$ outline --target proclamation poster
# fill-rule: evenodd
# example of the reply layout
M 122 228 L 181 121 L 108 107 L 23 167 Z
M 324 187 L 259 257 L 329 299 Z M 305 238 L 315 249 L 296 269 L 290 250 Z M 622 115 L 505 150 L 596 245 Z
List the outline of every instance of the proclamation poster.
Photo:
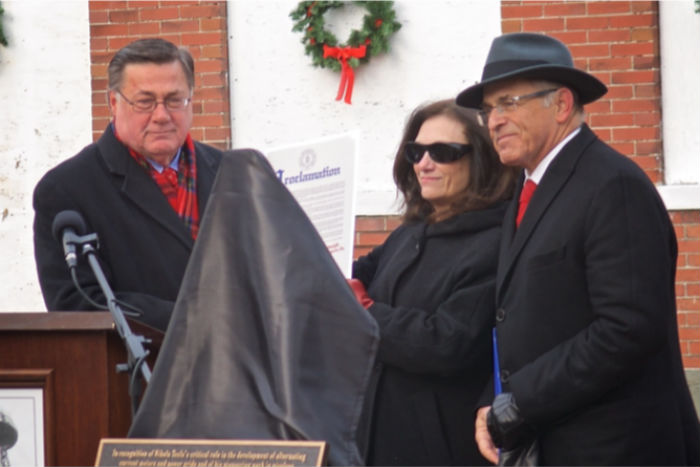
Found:
M 350 277 L 353 257 L 355 206 L 355 170 L 357 155 L 356 135 L 350 134 L 343 134 L 284 147 L 267 149 L 265 154 L 275 171 L 278 178 L 292 194 L 305 212 L 323 240 L 332 256 L 345 276 Z

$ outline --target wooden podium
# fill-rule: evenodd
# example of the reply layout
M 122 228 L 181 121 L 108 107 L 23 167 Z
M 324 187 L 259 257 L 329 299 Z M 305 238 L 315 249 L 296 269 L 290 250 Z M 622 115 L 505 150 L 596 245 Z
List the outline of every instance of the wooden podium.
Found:
M 127 363 L 127 353 L 109 312 L 43 312 L 39 313 L 0 313 L 0 398 L 4 389 L 40 388 L 43 394 L 43 412 L 44 464 L 50 466 L 83 466 L 94 465 L 99 443 L 102 438 L 126 437 L 131 421 L 131 402 L 128 390 L 128 373 L 116 373 L 116 364 Z M 154 337 L 132 326 L 133 333 Z M 148 361 L 152 370 L 155 356 Z

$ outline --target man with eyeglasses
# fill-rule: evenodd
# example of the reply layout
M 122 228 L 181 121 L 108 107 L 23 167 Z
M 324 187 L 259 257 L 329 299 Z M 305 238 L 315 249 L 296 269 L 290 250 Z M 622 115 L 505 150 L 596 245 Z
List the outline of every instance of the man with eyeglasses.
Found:
M 568 48 L 556 39 L 539 34 L 513 33 L 494 39 L 484 67 L 481 82 L 465 89 L 456 99 L 460 105 L 479 109 L 483 126 L 487 126 L 502 163 L 523 168 L 514 199 L 505 215 L 497 278 L 494 343 L 497 373 L 494 378 L 495 390 L 486 395 L 476 417 L 476 439 L 482 454 L 494 463 L 531 463 L 539 465 L 699 465 L 700 455 L 698 420 L 685 378 L 679 348 L 675 300 L 676 236 L 667 212 L 653 184 L 636 164 L 603 142 L 586 126 L 583 106 L 605 95 L 607 87 L 592 75 L 575 68 Z
M 108 96 L 112 120 L 99 140 L 48 172 L 36 186 L 33 200 L 35 212 L 34 229 L 35 256 L 42 292 L 48 311 L 92 310 L 105 305 L 105 299 L 87 262 L 81 259 L 75 269 L 80 287 L 75 286 L 65 260 L 60 239 L 53 238 L 52 224 L 58 212 L 69 210 L 78 212 L 85 220 L 87 233 L 97 232 L 99 241 L 98 258 L 117 299 L 138 314 L 137 319 L 157 329 L 166 329 L 215 176 L 223 152 L 193 140 L 189 133 L 193 117 L 194 62 L 189 52 L 163 39 L 142 39 L 127 45 L 115 54 L 108 66 Z

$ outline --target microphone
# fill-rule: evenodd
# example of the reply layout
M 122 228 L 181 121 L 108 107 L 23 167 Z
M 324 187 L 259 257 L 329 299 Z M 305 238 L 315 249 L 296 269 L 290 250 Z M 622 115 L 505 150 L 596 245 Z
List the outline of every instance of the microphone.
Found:
M 76 247 L 74 241 L 76 237 L 85 233 L 86 227 L 85 221 L 79 212 L 71 210 L 65 210 L 60 212 L 56 215 L 52 224 L 52 232 L 55 239 L 61 241 L 63 246 L 66 262 L 71 269 L 77 266 L 78 258 L 76 252 Z

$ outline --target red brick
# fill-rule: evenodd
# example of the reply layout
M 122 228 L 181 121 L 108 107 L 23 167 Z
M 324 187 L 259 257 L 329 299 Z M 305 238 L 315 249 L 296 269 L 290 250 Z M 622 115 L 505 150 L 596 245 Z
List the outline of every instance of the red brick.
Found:
M 672 215 L 675 222 L 686 224 L 700 224 L 700 209 L 695 211 L 672 211 Z
M 220 88 L 205 88 L 201 89 L 195 89 L 195 98 L 199 100 L 207 100 L 224 99 L 228 99 L 228 91 L 224 89 Z
M 686 254 L 686 266 L 688 267 L 695 268 L 699 268 L 700 266 L 700 254 Z
M 552 32 L 548 31 L 547 34 L 558 39 L 563 42 L 569 46 L 575 44 L 587 44 L 587 32 L 582 30 L 577 31 L 554 31 Z
M 161 29 L 163 32 L 170 33 L 193 32 L 199 31 L 199 22 L 195 20 L 182 20 L 178 21 L 164 21 L 160 23 Z
M 658 15 L 658 1 L 631 1 L 631 10 L 635 13 L 650 12 Z
M 201 30 L 206 32 L 221 31 L 225 31 L 227 26 L 225 18 L 203 18 L 199 20 Z
M 108 44 L 107 38 L 96 36 L 90 38 L 90 45 L 91 53 L 103 51 L 106 51 Z
M 401 216 L 395 215 L 393 216 L 388 216 L 387 219 L 387 229 L 390 233 L 391 232 L 400 226 L 402 221 Z
M 223 86 L 227 85 L 227 79 L 225 74 L 221 73 L 210 73 L 206 74 L 201 74 L 201 86 L 209 87 L 212 86 Z
M 528 3 L 520 5 L 510 5 L 502 4 L 501 9 L 501 15 L 503 19 L 518 18 L 516 19 L 525 18 L 534 18 L 543 16 L 543 9 L 541 4 L 526 4 Z
M 386 231 L 386 216 L 358 216 L 355 220 L 355 231 Z
M 697 253 L 700 252 L 700 240 L 683 240 L 679 239 L 678 246 L 679 252 Z M 700 276 L 697 277 L 700 279 Z
M 622 56 L 628 56 L 651 55 L 654 53 L 654 44 L 649 42 L 643 42 L 639 43 L 631 43 L 615 44 L 611 44 L 611 53 L 613 57 Z
M 700 282 L 700 270 L 686 269 L 678 269 L 676 278 L 677 282 Z
M 617 128 L 613 129 L 613 137 L 615 141 L 630 141 L 651 140 L 655 140 L 659 138 L 659 127 L 634 127 L 632 128 Z
M 205 141 L 223 141 L 228 143 L 228 148 L 230 148 L 231 131 L 228 125 L 226 127 L 214 128 L 205 128 Z
M 613 72 L 612 77 L 612 81 L 614 84 L 639 83 L 651 83 L 658 82 L 658 70 L 643 70 L 641 71 L 621 71 Z
M 631 36 L 631 31 L 628 29 L 603 29 L 601 30 L 592 30 L 588 31 L 588 35 L 590 43 L 595 43 L 600 42 L 607 43 L 624 42 L 629 40 Z
M 660 85 L 658 81 L 650 84 L 649 83 L 639 84 L 634 84 L 634 93 L 635 97 L 640 98 L 659 98 L 661 95 L 661 90 Z
M 634 123 L 634 114 L 606 114 L 599 114 L 591 115 L 591 126 L 603 126 L 607 127 L 624 126 L 632 126 Z
M 658 126 L 661 120 L 661 116 L 659 111 L 649 111 L 651 112 L 635 113 L 635 125 L 642 126 Z
M 548 33 L 554 31 L 563 31 L 565 28 L 565 22 L 563 18 L 542 18 L 540 19 L 523 19 L 523 30 L 533 32 L 544 32 Z
M 585 108 L 587 112 L 592 113 L 606 113 L 611 111 L 611 101 L 606 99 L 602 99 L 586 105 Z
M 627 112 L 648 111 L 652 111 L 657 109 L 657 105 L 653 101 L 646 99 L 632 99 L 626 100 L 612 101 L 612 108 L 613 112 L 620 112 L 624 113 Z
M 94 10 L 91 8 L 89 12 L 89 18 L 90 24 L 96 24 L 107 23 L 109 20 L 109 12 L 101 10 Z M 90 2 L 91 4 L 96 2 Z
M 123 24 L 107 24 L 101 25 L 90 25 L 90 36 L 115 36 L 126 35 L 128 32 L 128 26 Z
M 134 22 L 139 20 L 139 14 L 138 10 L 134 9 L 129 9 L 127 10 L 114 10 L 109 12 L 109 22 L 116 23 L 123 23 Z
M 700 225 L 686 225 L 685 228 L 686 238 L 693 238 L 700 239 Z M 700 250 L 697 251 L 700 252 Z
M 586 2 L 576 2 L 569 1 L 565 2 L 557 2 L 545 3 L 544 8 L 544 16 L 582 16 L 586 15 Z
M 696 327 L 683 327 L 679 329 L 679 336 L 681 340 L 696 340 L 700 339 L 700 330 Z
M 502 33 L 523 32 L 522 21 L 518 19 L 519 20 L 501 20 L 501 27 Z
M 389 234 L 389 232 L 359 232 L 357 244 L 364 246 L 374 246 L 382 244 L 385 241 Z
M 135 38 L 139 36 L 144 36 L 159 35 L 161 31 L 160 27 L 160 23 L 156 22 L 140 22 L 134 23 L 128 25 L 129 35 Z
M 591 58 L 589 61 L 589 71 L 606 70 L 627 70 L 631 68 L 632 62 L 631 57 L 617 57 L 613 58 Z
M 199 141 L 203 141 L 204 139 L 204 129 L 200 127 L 196 126 L 193 126 L 190 130 L 190 134 L 193 139 Z
M 575 30 L 580 29 L 587 30 L 604 29 L 608 28 L 609 24 L 609 18 L 605 17 L 591 17 L 586 16 L 582 17 L 566 18 L 566 30 Z
M 686 288 L 685 296 L 689 296 L 700 297 L 700 282 L 696 283 L 691 283 L 685 284 L 685 290 Z M 700 262 L 700 255 L 687 255 L 691 260 L 696 263 Z M 695 264 L 692 266 L 700 266 L 700 264 Z M 700 314 L 699 317 L 699 322 L 696 324 L 700 324 Z M 694 258 L 698 258 L 698 261 L 695 261 Z
M 126 6 L 124 1 L 89 1 L 88 3 L 90 11 L 107 11 L 124 8 Z
M 587 13 L 590 15 L 601 15 L 618 16 L 613 14 L 626 13 L 630 11 L 630 1 L 606 1 L 594 2 L 587 2 Z
M 659 68 L 660 65 L 658 56 L 635 56 L 633 62 L 634 60 L 634 69 L 639 70 L 657 68 Z
M 661 153 L 661 143 L 658 139 L 657 141 L 638 141 L 636 145 L 637 154 L 642 155 L 646 155 L 658 157 Z M 658 119 L 656 123 L 658 126 Z
M 162 7 L 151 9 L 144 9 L 146 8 L 140 10 L 140 18 L 142 21 L 157 20 L 172 20 L 179 19 L 180 15 L 179 8 L 170 6 L 172 7 Z
M 208 18 L 216 16 L 220 16 L 225 11 L 222 11 L 222 6 L 217 4 L 207 4 L 203 3 L 195 6 L 184 6 L 180 8 L 180 17 L 185 18 Z
M 627 99 L 631 98 L 635 96 L 634 87 L 629 85 L 608 85 L 608 91 L 605 95 L 605 99 Z
M 652 14 L 635 14 L 637 15 L 621 16 L 610 16 L 610 28 L 630 28 L 646 26 L 656 26 L 656 16 Z
M 618 152 L 627 156 L 628 156 L 634 152 L 634 143 L 627 142 L 623 143 L 610 141 L 610 139 L 605 139 L 601 137 L 602 140 L 607 142 L 611 146 Z
M 183 44 L 192 45 L 207 45 L 219 42 L 220 34 L 218 33 L 197 33 L 195 34 L 182 34 L 182 38 Z
M 594 57 L 610 57 L 610 48 L 608 44 L 593 44 L 589 45 L 574 45 L 568 46 L 573 56 L 581 58 L 581 57 L 585 57 L 589 58 Z
M 652 41 L 658 38 L 658 30 L 655 28 L 635 28 L 631 30 L 631 40 L 636 41 Z

